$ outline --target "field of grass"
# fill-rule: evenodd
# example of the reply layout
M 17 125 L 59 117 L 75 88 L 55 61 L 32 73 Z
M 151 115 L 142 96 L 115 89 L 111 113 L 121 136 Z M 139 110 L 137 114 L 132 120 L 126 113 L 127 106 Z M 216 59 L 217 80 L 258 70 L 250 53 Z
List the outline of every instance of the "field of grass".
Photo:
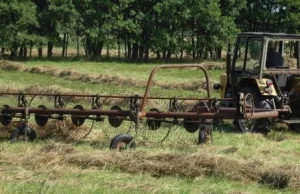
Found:
M 111 151 L 108 147 L 110 139 L 104 134 L 110 130 L 116 130 L 106 125 L 98 125 L 87 138 L 76 141 L 61 137 L 63 132 L 59 131 L 49 138 L 39 138 L 31 143 L 18 142 L 10 143 L 7 138 L 9 134 L 2 129 L 2 139 L 0 143 L 0 193 L 152 193 L 228 193 L 232 194 L 243 193 L 297 193 L 300 188 L 300 134 L 289 131 L 284 125 L 277 124 L 267 136 L 259 134 L 244 134 L 236 132 L 232 125 L 232 121 L 227 120 L 224 124 L 215 125 L 212 143 L 200 146 L 196 144 L 197 134 L 191 134 L 178 127 L 171 128 L 168 138 L 162 143 L 150 143 L 143 139 L 143 134 L 137 134 L 136 138 L 138 146 L 135 150 L 128 150 L 121 152 Z M 112 94 L 110 93 L 143 94 L 146 81 L 151 70 L 157 64 L 133 64 L 82 62 L 64 62 L 30 61 L 23 63 L 2 62 L 0 63 L 1 83 L 0 91 L 34 91 L 60 93 Z M 204 78 L 195 71 L 172 70 L 163 72 L 156 77 L 157 81 L 153 93 L 157 95 L 176 96 L 198 95 L 203 90 L 190 87 L 198 79 Z M 223 70 L 209 70 L 210 79 L 216 81 Z M 10 102 L 1 100 L 1 104 Z M 103 77 L 93 78 L 98 74 Z M 183 84 L 190 81 L 190 85 Z M 158 129 L 159 134 L 164 132 Z M 124 129 L 129 126 L 125 124 Z

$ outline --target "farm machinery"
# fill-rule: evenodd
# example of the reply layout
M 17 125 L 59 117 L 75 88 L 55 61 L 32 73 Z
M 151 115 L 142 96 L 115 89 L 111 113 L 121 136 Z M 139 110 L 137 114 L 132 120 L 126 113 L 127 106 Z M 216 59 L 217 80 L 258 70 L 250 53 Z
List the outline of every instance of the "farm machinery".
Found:
M 273 109 L 257 108 L 255 99 L 252 93 L 244 92 L 236 93 L 236 97 L 214 98 L 211 95 L 210 81 L 206 70 L 202 65 L 192 64 L 185 64 L 183 65 L 161 65 L 154 68 L 149 77 L 145 90 L 144 95 L 96 95 L 74 94 L 58 94 L 26 92 L 0 92 L 0 100 L 1 104 L 0 117 L 0 123 L 4 126 L 10 126 L 15 120 L 20 120 L 31 125 L 33 129 L 41 128 L 45 134 L 51 134 L 51 130 L 45 126 L 54 124 L 56 128 L 62 128 L 67 130 L 70 134 L 75 133 L 80 136 L 79 139 L 86 137 L 97 125 L 103 130 L 109 130 L 107 135 L 111 140 L 110 148 L 122 149 L 128 147 L 135 147 L 135 142 L 133 133 L 141 133 L 146 142 L 161 142 L 165 140 L 172 131 L 168 126 L 179 126 L 179 130 L 184 130 L 189 134 L 197 134 L 197 139 L 198 143 L 204 143 L 211 134 L 213 123 L 223 119 L 249 120 L 271 118 L 278 118 L 279 112 L 284 111 L 288 112 L 290 108 Z M 202 98 L 194 97 L 170 97 L 152 96 L 150 90 L 153 89 L 153 78 L 158 70 L 165 69 L 183 69 L 187 68 L 191 71 L 199 71 L 204 75 L 206 83 L 204 89 L 206 96 Z M 220 106 L 225 102 L 236 105 L 233 107 Z M 168 106 L 164 109 L 159 106 L 162 101 Z M 13 98 L 14 103 L 10 104 Z M 121 127 L 123 130 L 116 130 Z
M 264 118 L 248 120 L 244 119 L 235 119 L 234 123 L 238 129 L 244 132 L 249 131 L 256 131 L 264 133 L 268 133 L 270 125 L 276 122 L 286 123 L 291 129 L 300 131 L 300 62 L 299 58 L 300 46 L 300 35 L 276 33 L 269 33 L 245 32 L 238 35 L 234 51 L 233 56 L 229 53 L 227 57 L 227 65 L 226 74 L 221 75 L 220 79 L 220 83 L 215 84 L 214 88 L 220 91 L 221 98 L 231 98 L 236 99 L 237 94 L 242 93 L 251 94 L 253 98 L 255 107 L 261 109 L 278 111 L 279 115 L 275 118 Z M 222 101 L 220 107 L 234 107 L 236 100 L 231 101 Z

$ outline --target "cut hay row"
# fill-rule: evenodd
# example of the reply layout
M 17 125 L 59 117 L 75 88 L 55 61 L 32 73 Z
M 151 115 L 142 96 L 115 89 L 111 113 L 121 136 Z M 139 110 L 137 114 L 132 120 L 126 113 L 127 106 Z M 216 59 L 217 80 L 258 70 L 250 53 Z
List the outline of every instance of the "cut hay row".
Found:
M 283 167 L 279 166 L 266 166 L 260 163 L 241 161 L 224 157 L 213 155 L 206 153 L 183 154 L 167 152 L 155 153 L 151 153 L 142 151 L 128 152 L 109 152 L 101 151 L 84 153 L 75 149 L 74 147 L 68 144 L 56 143 L 51 143 L 43 147 L 39 150 L 30 151 L 20 154 L 11 154 L 2 152 L 0 156 L 3 163 L 12 163 L 22 166 L 27 169 L 36 170 L 47 168 L 63 167 L 72 165 L 81 169 L 97 168 L 100 169 L 113 169 L 117 168 L 124 172 L 134 174 L 149 174 L 154 177 L 170 176 L 192 178 L 215 175 L 216 176 L 225 177 L 236 181 L 240 181 L 250 183 L 257 183 L 264 184 L 279 189 L 287 188 L 288 187 L 296 190 L 300 188 L 300 176 L 296 168 L 287 166 Z
M 87 74 L 81 73 L 77 71 L 69 69 L 61 69 L 48 66 L 32 67 L 28 67 L 21 63 L 17 63 L 4 60 L 0 60 L 0 69 L 7 71 L 13 71 L 28 72 L 40 74 L 45 74 L 57 77 L 61 77 L 68 80 L 75 81 L 82 81 L 88 83 L 106 83 L 110 84 L 127 86 L 136 87 L 145 87 L 147 83 L 147 80 L 138 80 L 131 78 L 125 78 L 120 76 L 112 75 L 91 73 Z M 205 79 L 201 79 L 200 81 L 193 81 L 186 83 L 168 83 L 156 81 L 153 82 L 153 85 L 165 89 L 172 89 L 195 90 L 199 90 L 207 88 Z M 212 69 L 213 65 L 206 65 L 206 69 Z M 213 82 L 212 80 L 209 84 L 210 88 L 212 88 Z

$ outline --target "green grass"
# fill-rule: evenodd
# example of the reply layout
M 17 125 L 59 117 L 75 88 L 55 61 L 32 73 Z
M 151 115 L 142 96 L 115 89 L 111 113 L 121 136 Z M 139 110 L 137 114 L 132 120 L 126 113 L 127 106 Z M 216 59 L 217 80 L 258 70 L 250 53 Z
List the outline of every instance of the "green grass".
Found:
M 0 190 L 4 193 L 82 193 L 157 193 L 215 193 L 217 194 L 239 192 L 264 193 L 274 193 L 274 191 L 260 186 L 243 184 L 216 177 L 200 178 L 196 180 L 183 179 L 170 177 L 156 179 L 146 175 L 133 175 L 109 171 L 90 171 L 73 172 L 50 181 L 43 181 L 50 174 L 36 174 L 33 180 L 25 181 L 27 182 L 19 181 L 4 181 L 0 183 Z
M 108 126 L 107 120 L 103 123 L 99 123 L 87 139 L 77 142 L 72 141 L 67 143 L 55 136 L 50 139 L 40 139 L 32 143 L 11 143 L 7 141 L 7 134 L 3 135 L 3 139 L 0 143 L 0 193 L 141 193 L 262 193 L 297 193 L 300 188 L 299 179 L 300 134 L 294 133 L 281 126 L 274 127 L 272 133 L 266 136 L 259 134 L 247 134 L 237 133 L 229 121 L 214 128 L 213 143 L 201 146 L 196 145 L 197 134 L 190 134 L 182 128 L 172 128 L 169 136 L 164 143 L 156 144 L 149 144 L 142 137 L 143 131 L 139 131 L 136 137 L 138 148 L 132 151 L 127 151 L 119 153 L 110 151 L 108 147 L 110 139 L 101 134 L 108 131 L 112 134 L 118 133 L 117 129 Z M 63 77 L 56 77 L 51 75 L 16 71 L 6 71 L 0 70 L 2 87 L 6 89 L 10 88 L 21 89 L 36 86 L 44 89 L 55 84 L 68 94 L 69 90 L 92 94 L 127 93 L 131 94 L 138 93 L 143 94 L 144 87 L 107 83 L 94 83 L 68 80 Z M 146 80 L 155 64 L 98 63 L 94 62 L 64 62 L 28 61 L 25 66 L 50 66 L 60 69 L 71 69 L 83 73 L 90 74 L 119 75 L 119 77 L 131 77 L 134 81 Z M 199 73 L 195 71 L 172 70 L 163 72 L 156 77 L 163 82 L 184 82 L 199 79 Z M 288 187 L 281 189 L 276 189 L 273 182 L 263 183 L 263 174 L 268 174 L 276 180 L 277 173 L 284 173 L 291 177 Z M 153 93 L 160 95 L 176 95 L 188 96 L 199 91 L 189 91 L 172 88 L 167 90 L 157 86 Z M 212 70 L 208 72 L 213 80 L 217 80 L 223 70 Z M 123 123 L 123 130 L 128 130 L 129 124 Z M 164 133 L 165 128 L 161 128 L 154 133 Z M 7 102 L 2 99 L 1 103 Z
M 83 73 L 106 74 L 113 75 L 130 78 L 138 80 L 147 80 L 152 69 L 159 64 L 135 64 L 114 62 L 108 63 L 110 62 L 89 62 L 79 61 L 71 62 L 73 61 L 61 62 L 39 61 L 28 61 L 23 63 L 27 64 L 26 65 L 31 67 L 36 66 L 40 67 L 41 66 L 49 66 L 57 68 L 66 69 L 71 69 Z M 164 82 L 170 82 L 174 81 L 178 82 L 182 82 L 203 79 L 204 75 L 202 71 L 179 69 L 169 69 L 167 70 L 160 70 L 156 76 L 157 80 Z M 224 70 L 214 70 L 209 72 L 209 77 L 211 81 L 218 81 L 220 73 L 224 73 Z

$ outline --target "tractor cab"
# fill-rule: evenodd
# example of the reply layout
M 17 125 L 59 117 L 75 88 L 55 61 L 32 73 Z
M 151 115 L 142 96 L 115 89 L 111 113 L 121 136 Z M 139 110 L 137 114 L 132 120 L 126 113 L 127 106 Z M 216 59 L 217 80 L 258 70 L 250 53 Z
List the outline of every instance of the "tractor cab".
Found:
M 256 108 L 271 109 L 280 109 L 284 107 L 289 107 L 291 111 L 288 113 L 281 113 L 280 118 L 285 121 L 292 119 L 300 121 L 300 93 L 300 62 L 299 58 L 300 46 L 300 35 L 290 34 L 274 33 L 245 32 L 238 34 L 235 46 L 233 50 L 233 56 L 229 53 L 227 56 L 227 65 L 226 74 L 221 75 L 220 84 L 215 84 L 215 89 L 220 90 L 221 98 L 236 98 L 238 93 L 250 93 L 255 100 Z M 235 104 L 224 101 L 223 106 L 235 106 Z M 256 128 L 259 128 L 256 124 Z

